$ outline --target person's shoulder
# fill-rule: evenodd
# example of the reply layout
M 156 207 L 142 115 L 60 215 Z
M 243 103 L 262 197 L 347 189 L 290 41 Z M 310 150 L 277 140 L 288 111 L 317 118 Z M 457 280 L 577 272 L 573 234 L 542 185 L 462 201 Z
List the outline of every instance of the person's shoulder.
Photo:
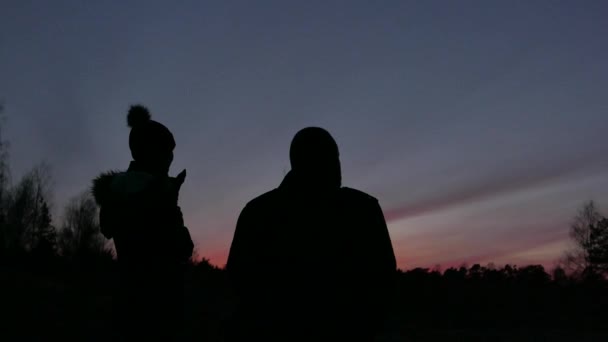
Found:
M 342 187 L 340 190 L 342 196 L 347 199 L 352 201 L 356 201 L 362 203 L 376 203 L 379 201 L 375 197 L 371 195 L 360 190 L 355 189 L 347 187 Z
M 279 196 L 279 189 L 273 189 L 256 197 L 248 202 L 244 208 L 260 208 L 269 206 L 275 204 L 280 201 Z

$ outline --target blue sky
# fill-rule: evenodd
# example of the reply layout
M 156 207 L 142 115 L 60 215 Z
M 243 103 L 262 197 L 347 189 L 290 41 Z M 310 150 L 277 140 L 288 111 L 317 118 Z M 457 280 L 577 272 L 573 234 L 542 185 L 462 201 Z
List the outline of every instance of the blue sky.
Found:
M 183 1 L 109 2 L 53 1 L 4 1 L 0 6 L 0 99 L 5 103 L 7 120 L 4 133 L 11 142 L 11 161 L 15 177 L 43 159 L 53 166 L 56 217 L 67 199 L 88 187 L 92 178 L 106 169 L 126 168 L 130 159 L 125 117 L 129 104 L 142 103 L 149 107 L 155 119 L 169 126 L 178 141 L 173 173 L 188 168 L 188 178 L 181 195 L 182 208 L 201 255 L 223 264 L 239 211 L 248 200 L 278 185 L 289 166 L 288 151 L 290 140 L 298 129 L 315 124 L 327 128 L 335 137 L 341 149 L 345 185 L 363 190 L 378 198 L 385 212 L 401 268 L 478 262 L 551 264 L 567 246 L 567 224 L 583 201 L 594 198 L 602 210 L 608 206 L 608 156 L 605 137 L 608 126 L 608 61 L 606 3 L 602 1 L 381 1 Z

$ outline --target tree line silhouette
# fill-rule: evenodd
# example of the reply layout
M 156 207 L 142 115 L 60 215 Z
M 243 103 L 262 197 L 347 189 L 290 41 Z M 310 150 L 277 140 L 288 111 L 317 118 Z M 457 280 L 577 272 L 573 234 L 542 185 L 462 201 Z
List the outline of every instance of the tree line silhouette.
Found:
M 36 261 L 44 261 L 54 257 L 61 257 L 73 259 L 100 258 L 113 258 L 113 252 L 107 241 L 101 236 L 97 217 L 98 209 L 89 192 L 85 191 L 73 197 L 64 207 L 63 214 L 58 226 L 54 226 L 50 208 L 51 190 L 50 184 L 51 180 L 50 168 L 48 164 L 42 163 L 38 165 L 21 177 L 15 185 L 11 186 L 7 183 L 8 173 L 6 160 L 1 162 L 4 166 L 0 171 L 0 255 L 3 260 L 20 260 L 24 258 L 36 259 Z
M 598 210 L 594 202 L 586 202 L 575 216 L 569 232 L 576 247 L 565 252 L 557 267 L 548 272 L 542 265 L 515 266 L 475 265 L 442 269 L 417 268 L 398 271 L 390 313 L 381 340 L 406 340 L 422 341 L 451 339 L 500 341 L 549 339 L 554 340 L 602 340 L 608 336 L 608 281 L 608 220 Z M 13 183 L 11 176 L 7 141 L 3 140 L 0 125 L 0 290 L 1 298 L 0 315 L 3 319 L 0 337 L 17 338 L 21 340 L 58 340 L 99 341 L 111 339 L 111 297 L 117 286 L 114 280 L 117 268 L 113 249 L 100 232 L 98 208 L 88 189 L 75 196 L 64 206 L 60 220 L 54 221 L 52 215 L 52 178 L 49 164 L 39 163 Z M 212 265 L 208 259 L 193 257 L 187 265 L 184 315 L 186 323 L 183 335 L 186 340 L 222 341 L 234 310 L 234 298 L 225 269 Z

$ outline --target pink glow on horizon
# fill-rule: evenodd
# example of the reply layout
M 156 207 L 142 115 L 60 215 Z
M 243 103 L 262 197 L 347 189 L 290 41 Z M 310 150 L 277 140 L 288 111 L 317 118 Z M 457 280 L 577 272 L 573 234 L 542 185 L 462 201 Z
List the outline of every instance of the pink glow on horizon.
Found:
M 431 268 L 438 265 L 443 269 L 451 267 L 459 267 L 464 264 L 469 266 L 476 264 L 486 265 L 492 263 L 498 266 L 507 264 L 523 266 L 534 264 L 538 264 L 543 265 L 546 269 L 550 269 L 554 267 L 556 262 L 568 246 L 569 241 L 567 236 L 553 236 L 545 239 L 517 244 L 511 243 L 499 250 L 466 256 L 461 258 L 446 258 L 444 253 L 434 253 L 430 256 L 413 249 L 405 255 L 397 255 L 398 267 L 402 269 L 410 269 L 418 267 L 424 267 Z M 399 245 L 395 245 L 395 250 L 399 250 Z
M 470 266 L 477 263 L 484 265 L 492 263 L 498 266 L 508 264 L 522 266 L 533 264 L 539 264 L 544 266 L 548 270 L 554 267 L 556 261 L 564 250 L 568 242 L 568 238 L 563 236 L 558 236 L 539 241 L 522 244 L 524 246 L 508 248 L 508 251 L 496 251 L 485 253 L 472 255 L 461 258 L 447 258 L 444 253 L 437 251 L 431 252 L 432 256 L 415 257 L 417 253 L 414 249 L 402 254 L 398 253 L 402 244 L 395 244 L 394 246 L 399 268 L 404 270 L 419 267 L 433 268 L 437 264 L 444 270 L 450 267 L 459 267 L 464 264 Z M 224 267 L 228 256 L 228 248 L 223 248 L 211 249 L 206 251 L 199 251 L 198 261 L 205 258 L 212 264 L 219 267 Z

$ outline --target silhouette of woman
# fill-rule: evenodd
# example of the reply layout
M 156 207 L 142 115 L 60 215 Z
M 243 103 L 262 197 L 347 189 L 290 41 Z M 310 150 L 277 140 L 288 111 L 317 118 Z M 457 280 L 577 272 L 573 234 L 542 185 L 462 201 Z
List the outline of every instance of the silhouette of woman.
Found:
M 129 144 L 133 159 L 126 172 L 111 172 L 103 173 L 93 181 L 93 194 L 100 207 L 100 222 L 102 233 L 109 239 L 114 240 L 119 268 L 119 284 L 115 299 L 115 321 L 120 340 L 176 340 L 183 310 L 183 266 L 192 254 L 193 246 L 188 230 L 184 225 L 182 214 L 177 202 L 179 187 L 186 173 L 178 176 L 178 185 L 168 174 L 176 144 L 172 134 L 164 125 L 152 120 L 148 110 L 142 106 L 131 106 L 127 118 L 130 129 Z

